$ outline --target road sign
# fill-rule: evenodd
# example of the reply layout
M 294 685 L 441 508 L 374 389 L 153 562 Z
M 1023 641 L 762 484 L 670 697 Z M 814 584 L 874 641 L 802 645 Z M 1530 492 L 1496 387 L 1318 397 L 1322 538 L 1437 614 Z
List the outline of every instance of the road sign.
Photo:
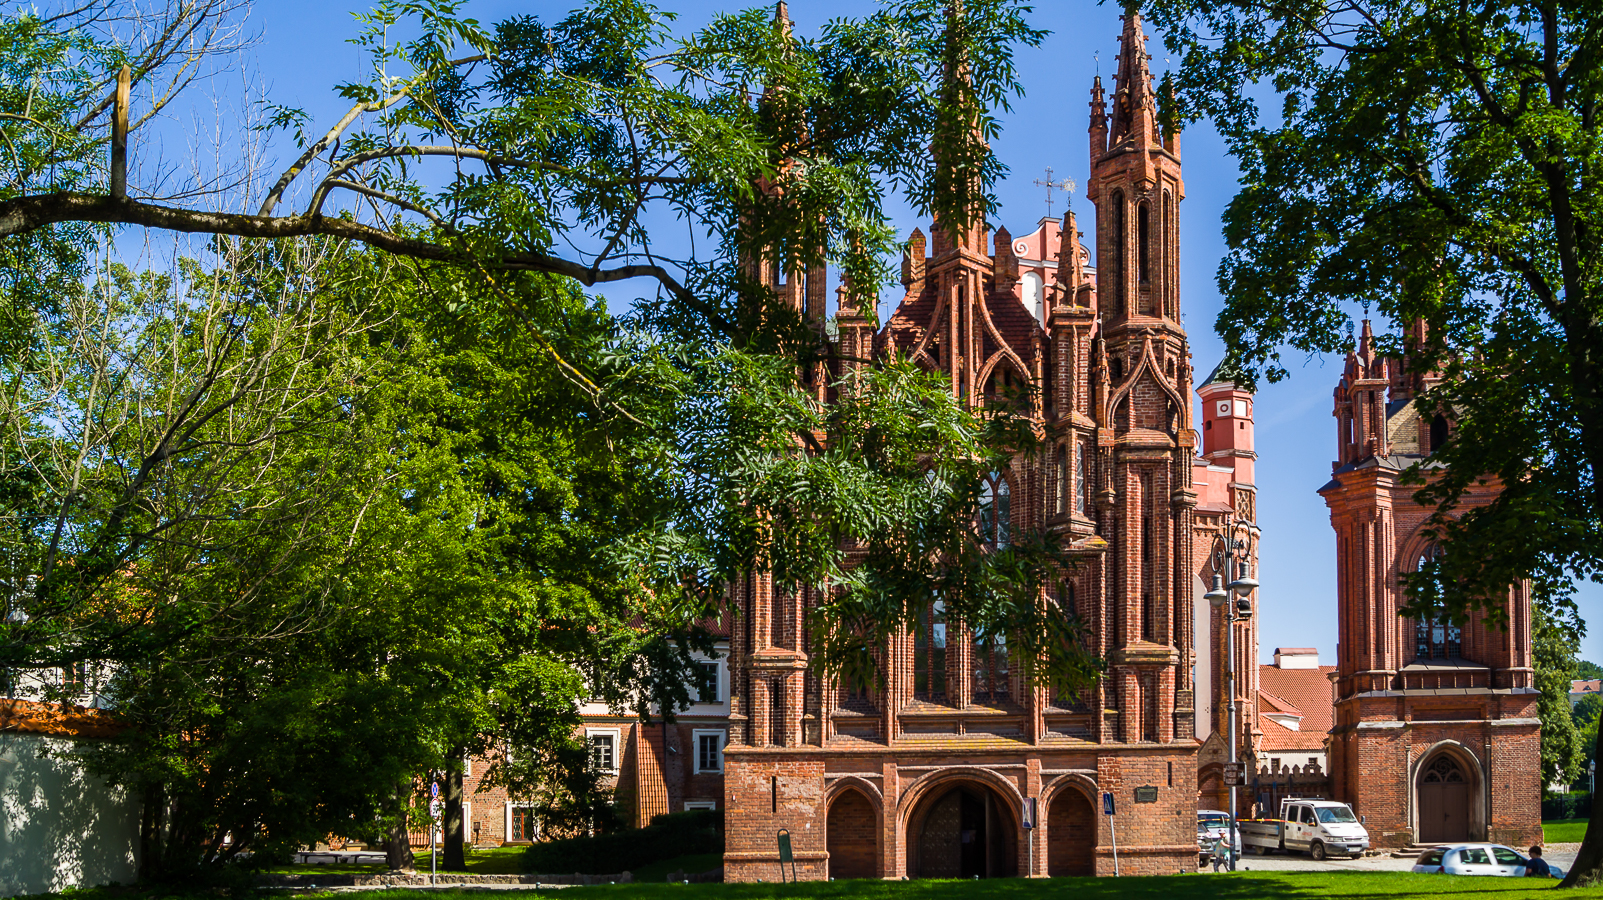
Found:
M 433 782 L 430 786 L 430 796 L 436 798 L 439 796 L 440 790 L 439 782 Z
M 1037 798 L 1024 798 L 1022 817 L 1022 827 L 1027 830 L 1033 828 L 1036 822 L 1037 810 Z
M 1102 795 L 1104 816 L 1115 816 L 1115 805 L 1114 794 L 1111 792 L 1104 792 Z
M 1243 775 L 1243 767 L 1241 763 L 1227 763 L 1223 769 L 1223 781 L 1226 786 L 1244 786 L 1245 782 Z
M 439 820 L 443 810 L 443 803 L 437 799 L 432 799 L 429 806 L 431 819 Z

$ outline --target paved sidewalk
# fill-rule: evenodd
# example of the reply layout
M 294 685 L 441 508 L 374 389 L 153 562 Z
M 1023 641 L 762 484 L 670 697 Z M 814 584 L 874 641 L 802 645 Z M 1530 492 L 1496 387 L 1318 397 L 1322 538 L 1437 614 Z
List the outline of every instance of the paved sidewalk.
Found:
M 1332 858 L 1320 862 L 1302 854 L 1289 855 L 1277 853 L 1267 856 L 1243 856 L 1238 863 L 1238 869 L 1266 871 L 1411 871 L 1415 859 L 1396 859 L 1387 854 L 1364 857 L 1360 859 Z M 1545 855 L 1550 863 L 1566 870 L 1573 864 L 1580 845 L 1560 844 L 1545 849 Z M 1212 865 L 1204 865 L 1201 871 L 1212 875 Z

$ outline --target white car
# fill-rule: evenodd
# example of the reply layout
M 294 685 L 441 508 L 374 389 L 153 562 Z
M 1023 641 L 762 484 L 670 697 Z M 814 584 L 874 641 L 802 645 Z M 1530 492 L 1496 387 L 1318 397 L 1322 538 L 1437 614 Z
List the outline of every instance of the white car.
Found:
M 1440 845 L 1421 853 L 1411 871 L 1415 873 L 1518 877 L 1524 877 L 1529 860 L 1523 855 L 1509 847 L 1487 843 Z M 1550 868 L 1554 877 L 1563 878 L 1563 871 L 1550 863 Z
M 1212 810 L 1198 810 L 1197 838 L 1200 859 L 1205 862 L 1210 855 L 1215 839 L 1222 839 L 1230 847 L 1230 817 L 1227 812 Z M 1241 851 L 1241 835 L 1239 829 L 1234 836 L 1234 854 L 1239 858 Z

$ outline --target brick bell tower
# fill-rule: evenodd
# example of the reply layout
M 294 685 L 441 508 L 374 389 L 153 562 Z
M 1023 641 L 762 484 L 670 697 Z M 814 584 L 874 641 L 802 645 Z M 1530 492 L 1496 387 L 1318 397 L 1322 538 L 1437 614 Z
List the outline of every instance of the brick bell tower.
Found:
M 1192 603 L 1192 515 L 1197 501 L 1190 476 L 1196 443 L 1191 421 L 1191 372 L 1187 339 L 1179 320 L 1177 206 L 1184 195 L 1178 136 L 1160 132 L 1144 31 L 1138 14 L 1125 17 L 1110 111 L 1099 77 L 1092 91 L 1091 172 L 1086 194 L 1096 207 L 1097 288 L 1100 316 L 1094 383 L 1099 478 L 1094 492 L 1101 532 L 1110 545 L 1105 565 L 1112 619 L 1107 623 L 1110 707 L 1122 710 L 1116 739 L 1128 742 L 1166 742 L 1192 738 L 1194 726 Z
M 1541 842 L 1538 694 L 1533 685 L 1530 584 L 1511 585 L 1504 601 L 1508 628 L 1489 627 L 1476 615 L 1466 622 L 1400 617 L 1405 598 L 1401 578 L 1437 551 L 1424 528 L 1434 509 L 1414 502 L 1417 485 L 1402 482 L 1406 471 L 1421 465 L 1429 476 L 1431 454 L 1451 436 L 1450 417 L 1421 411 L 1413 400 L 1438 376 L 1378 351 L 1367 319 L 1334 394 L 1338 454 L 1331 481 L 1319 489 L 1329 508 L 1337 542 L 1338 664 L 1335 676 L 1335 722 L 1329 745 L 1334 796 L 1352 804 L 1378 846 L 1487 840 L 1519 847 Z M 1490 476 L 1464 495 L 1464 508 L 1488 504 L 1500 488 Z M 1418 323 L 1406 335 L 1409 345 L 1421 345 L 1429 335 Z

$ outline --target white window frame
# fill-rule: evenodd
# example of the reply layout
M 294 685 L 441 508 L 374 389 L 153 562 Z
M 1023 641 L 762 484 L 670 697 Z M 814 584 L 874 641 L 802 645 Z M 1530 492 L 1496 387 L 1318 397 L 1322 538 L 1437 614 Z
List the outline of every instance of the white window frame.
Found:
M 512 829 L 513 810 L 523 808 L 533 808 L 537 805 L 531 802 L 517 801 L 507 801 L 504 805 L 504 820 L 503 843 L 510 843 L 514 841 Z M 541 828 L 541 824 L 537 816 L 534 823 L 534 834 L 530 839 L 530 843 L 538 841 Z
M 593 753 L 590 746 L 591 738 L 597 736 L 610 736 L 612 740 L 612 768 L 601 770 L 607 774 L 616 776 L 619 772 L 622 751 L 621 742 L 621 728 L 603 728 L 587 727 L 585 731 L 586 747 L 587 753 Z
M 693 729 L 693 773 L 697 774 L 706 773 L 722 773 L 724 769 L 723 751 L 727 744 L 727 730 L 721 729 Z M 703 768 L 700 755 L 701 739 L 706 736 L 712 736 L 718 738 L 718 768 Z
M 702 697 L 700 692 L 701 684 L 696 685 L 697 694 L 693 705 L 717 705 L 722 703 L 725 693 L 723 687 L 724 667 L 721 660 L 709 659 L 696 659 L 697 667 L 704 670 L 706 666 L 711 666 L 713 670 L 712 677 L 713 699 L 707 700 Z
M 683 806 L 683 811 L 699 810 L 697 809 L 717 810 L 717 801 L 684 801 Z

